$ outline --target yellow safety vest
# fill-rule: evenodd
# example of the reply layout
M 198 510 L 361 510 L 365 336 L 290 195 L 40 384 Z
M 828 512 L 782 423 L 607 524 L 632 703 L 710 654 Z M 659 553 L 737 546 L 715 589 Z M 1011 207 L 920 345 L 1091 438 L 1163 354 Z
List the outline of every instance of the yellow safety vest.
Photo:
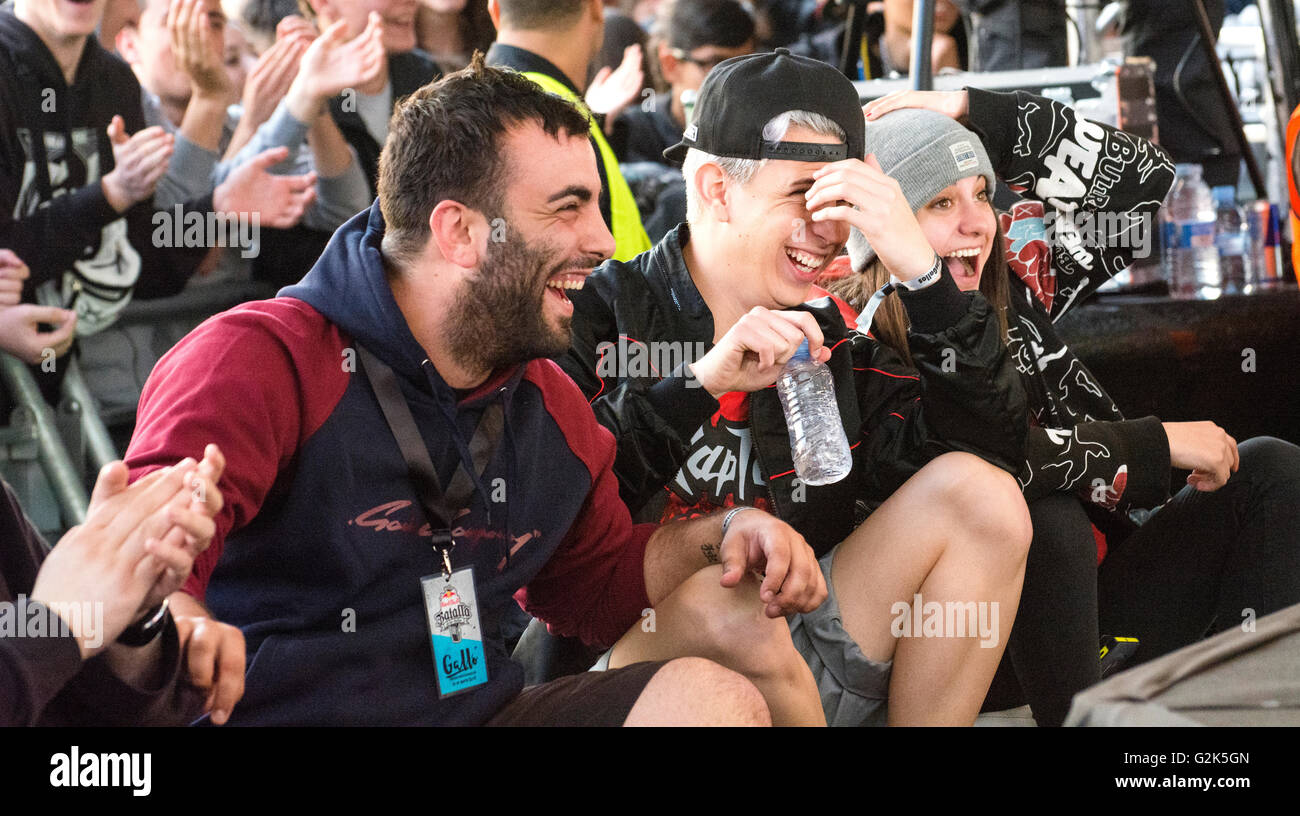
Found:
M 609 189 L 612 227 L 611 231 L 616 242 L 615 260 L 626 261 L 652 248 L 651 242 L 643 226 L 635 200 L 630 189 L 619 168 L 617 158 L 594 117 L 592 117 L 590 133 L 597 146 Z M 572 90 L 551 76 L 536 72 L 524 72 L 526 76 L 547 92 L 557 95 L 576 106 L 585 113 L 591 114 L 585 104 Z

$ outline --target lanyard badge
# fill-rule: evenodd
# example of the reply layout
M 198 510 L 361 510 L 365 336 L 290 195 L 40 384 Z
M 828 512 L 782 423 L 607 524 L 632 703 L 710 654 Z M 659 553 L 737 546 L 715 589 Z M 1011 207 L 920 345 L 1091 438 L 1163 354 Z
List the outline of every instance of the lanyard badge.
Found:
M 446 697 L 474 689 L 486 683 L 488 678 L 473 572 L 469 567 L 453 571 L 449 554 L 456 544 L 450 533 L 451 517 L 445 506 L 464 507 L 470 491 L 461 491 L 453 480 L 453 498 L 445 497 L 436 470 L 392 369 L 361 345 L 358 349 L 361 368 L 369 382 L 408 469 L 409 476 L 418 491 L 421 506 L 433 530 L 433 546 L 441 565 L 441 573 L 420 578 L 431 641 L 439 696 Z M 481 423 L 475 432 L 475 441 L 479 442 L 480 430 L 484 430 L 476 459 L 476 472 L 481 473 L 490 456 L 500 429 L 500 408 L 493 423 Z
M 444 698 L 477 688 L 487 682 L 488 677 L 477 604 L 473 567 L 467 567 L 453 571 L 450 562 L 450 550 L 454 543 L 449 541 L 449 547 L 434 546 L 442 559 L 442 574 L 425 576 L 421 581 L 421 591 L 424 599 L 432 645 L 439 696 Z

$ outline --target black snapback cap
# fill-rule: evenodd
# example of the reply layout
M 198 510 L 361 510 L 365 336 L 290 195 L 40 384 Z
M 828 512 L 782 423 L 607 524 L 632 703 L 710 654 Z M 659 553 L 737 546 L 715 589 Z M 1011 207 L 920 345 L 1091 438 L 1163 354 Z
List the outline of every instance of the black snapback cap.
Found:
M 844 75 L 830 65 L 780 48 L 770 52 L 733 57 L 720 63 L 706 76 L 695 103 L 692 124 L 687 128 L 681 141 L 664 151 L 665 158 L 681 163 L 690 147 L 721 157 L 829 162 L 852 157 L 862 159 L 865 154 L 865 120 L 855 87 Z M 823 115 L 843 128 L 848 143 L 832 144 L 763 141 L 762 130 L 772 118 L 791 110 L 803 110 Z

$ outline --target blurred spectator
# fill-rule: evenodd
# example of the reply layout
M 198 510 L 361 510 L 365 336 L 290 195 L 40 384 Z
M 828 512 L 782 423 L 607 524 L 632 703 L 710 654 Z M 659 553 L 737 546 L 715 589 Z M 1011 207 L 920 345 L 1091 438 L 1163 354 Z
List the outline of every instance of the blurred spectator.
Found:
M 751 5 L 756 18 L 759 43 L 761 49 L 773 49 L 779 47 L 792 47 L 799 41 L 817 34 L 834 23 L 830 18 L 824 18 L 823 12 L 830 6 L 836 5 L 826 0 L 755 0 Z
M 649 87 L 652 80 L 652 73 L 649 54 L 647 47 L 648 33 L 628 15 L 616 9 L 606 7 L 604 12 L 605 18 L 605 29 L 601 49 L 591 63 L 589 76 L 593 76 L 601 68 L 607 67 L 613 69 L 621 64 L 628 47 L 635 45 L 641 49 L 644 87 Z
M 230 113 L 227 107 L 234 89 L 225 64 L 225 15 L 216 0 L 148 0 L 138 26 L 128 25 L 119 36 L 119 49 L 141 82 L 146 121 L 176 134 L 176 152 L 157 194 L 157 204 L 163 208 L 207 194 L 239 167 L 270 148 L 287 147 L 291 158 L 278 167 L 285 175 L 319 176 L 319 197 L 306 211 L 305 224 L 320 230 L 333 230 L 369 202 L 364 174 L 336 125 L 325 113 L 325 103 L 336 91 L 359 83 L 377 72 L 381 54 L 376 26 L 373 45 L 341 43 L 341 31 L 333 38 L 315 38 L 301 29 L 289 35 L 253 67 L 253 82 L 246 82 L 243 104 Z M 288 227 L 297 222 L 264 211 L 261 220 L 267 227 Z M 364 58 L 374 63 L 367 75 Z M 311 70 L 298 70 L 304 60 Z
M 257 63 L 258 55 L 253 49 L 244 31 L 244 25 L 237 20 L 227 19 L 225 35 L 225 47 L 223 63 L 230 82 L 230 102 L 236 104 L 242 96 L 247 78 Z
M 497 41 L 488 53 L 488 65 L 521 71 L 543 89 L 560 96 L 580 108 L 584 108 L 584 92 L 591 101 L 586 79 L 590 64 L 600 48 L 603 36 L 604 16 L 601 0 L 489 0 L 489 10 L 498 31 Z M 607 141 L 602 124 L 592 116 L 591 135 L 601 181 L 600 210 L 616 241 L 615 259 L 627 260 L 651 248 L 634 196 L 619 169 L 617 157 Z M 636 99 L 642 78 L 636 75 L 641 55 L 629 49 L 619 70 L 610 74 L 605 68 L 597 77 L 607 89 L 631 89 L 619 105 L 609 104 L 601 106 L 611 112 Z M 613 77 L 628 78 L 626 83 Z
M 446 73 L 467 66 L 474 51 L 487 51 L 495 38 L 495 28 L 488 13 L 485 0 L 420 0 L 416 18 L 416 34 L 419 47 L 433 58 Z
M 967 18 L 971 35 L 969 62 L 971 71 L 996 71 L 1026 69 L 1068 65 L 1065 0 L 951 0 Z
M 1200 42 L 1199 28 L 1189 6 L 1180 13 L 1170 13 L 1168 3 L 1145 0 L 1127 0 L 1121 24 L 1125 56 L 1146 56 L 1155 59 L 1154 81 L 1160 142 L 1176 162 L 1202 164 L 1204 181 L 1210 186 L 1237 185 L 1240 169 L 1241 155 L 1230 118 L 1220 102 L 1219 92 Z M 1204 4 L 1216 37 L 1225 17 L 1225 0 L 1205 0 Z
M 431 56 L 416 48 L 415 23 L 418 0 L 300 0 L 301 11 L 323 31 L 342 20 L 344 25 L 343 39 L 349 41 L 361 36 L 372 13 L 380 17 L 385 63 L 374 80 L 359 85 L 331 98 L 329 104 L 330 114 L 359 158 L 373 198 L 376 193 L 379 154 L 388 134 L 388 122 L 398 101 L 441 75 Z
M 839 0 L 819 0 L 784 2 L 746 3 L 755 9 L 756 29 L 759 48 L 787 47 L 792 53 L 812 58 L 842 68 L 850 4 Z M 872 0 L 866 4 L 866 16 L 863 22 L 863 40 L 860 50 L 854 56 L 857 65 L 849 67 L 851 77 L 867 79 L 882 76 L 885 72 L 879 52 L 879 42 L 884 32 L 884 3 L 880 0 Z
M 104 6 L 19 0 L 0 10 L 0 212 L 0 244 L 11 248 L 31 266 L 24 299 L 33 300 L 39 286 L 44 303 L 77 309 L 79 335 L 93 333 L 112 323 L 131 298 L 177 293 L 205 255 L 202 247 L 177 247 L 153 241 L 155 212 L 150 201 L 173 153 L 173 137 L 160 128 L 145 128 L 139 86 L 129 68 L 103 50 L 92 35 Z M 211 198 L 195 207 L 205 212 L 213 206 Z
M 663 151 L 680 141 L 687 123 L 682 94 L 697 92 L 709 71 L 718 63 L 731 57 L 752 53 L 755 48 L 755 28 L 753 18 L 737 0 L 671 0 L 660 6 L 660 15 L 654 29 L 652 42 L 659 75 L 668 90 L 624 111 L 615 130 L 614 146 L 623 162 L 665 162 Z
M 77 314 L 71 310 L 20 302 L 24 283 L 30 275 L 28 267 L 11 250 L 0 248 L 0 350 L 32 365 L 40 363 L 47 349 L 52 349 L 57 356 L 64 354 L 73 341 Z
M 225 16 L 216 0 L 142 0 L 139 18 L 127 22 L 117 35 L 117 51 L 133 70 L 142 89 L 141 98 L 146 124 L 159 126 L 176 137 L 175 150 L 166 175 L 160 182 L 154 201 L 162 210 L 210 191 L 209 177 L 220 148 L 229 141 L 234 126 L 227 115 L 232 91 L 229 76 L 224 70 Z M 173 53 L 172 37 L 174 33 L 186 51 L 179 62 Z
M 316 38 L 301 30 L 280 41 L 255 65 L 241 106 L 227 108 L 234 90 L 225 62 L 225 17 L 216 0 L 146 0 L 139 24 L 126 26 L 119 35 L 119 49 L 140 79 L 146 122 L 175 135 L 175 153 L 155 196 L 155 204 L 165 212 L 179 203 L 212 196 L 215 210 L 236 216 L 235 229 L 202 236 L 210 251 L 190 285 L 224 287 L 224 291 L 238 291 L 229 284 L 249 280 L 261 255 L 304 254 L 296 234 L 283 231 L 297 226 L 326 235 L 369 202 L 369 189 L 358 161 L 324 107 L 330 95 L 363 79 L 366 55 L 375 74 L 383 57 L 377 25 L 370 42 L 341 43 L 341 36 Z M 123 322 L 80 355 L 85 378 L 107 423 L 128 425 L 150 370 L 167 348 L 194 325 L 188 317 Z M 297 271 L 300 276 L 314 256 L 306 256 Z
M 884 0 L 885 29 L 880 51 L 885 72 L 896 71 L 903 75 L 909 74 L 913 34 L 914 0 Z M 959 11 L 951 0 L 936 0 L 931 48 L 932 72 L 937 74 L 944 69 L 961 70 L 965 64 L 965 32 Z
M 0 603 L 26 624 L 20 631 L 0 631 L 0 725 L 182 725 L 207 710 L 222 724 L 243 692 L 244 640 L 239 629 L 205 619 L 172 616 L 164 599 L 189 576 L 195 555 L 206 549 L 216 529 L 211 517 L 222 507 L 217 485 L 225 463 L 215 446 L 209 445 L 201 465 L 189 459 L 128 487 L 126 466 L 116 461 L 100 471 L 85 522 L 67 532 L 52 551 L 32 527 L 7 484 L 0 483 Z
M 656 54 L 657 82 L 666 91 L 625 109 L 614 124 L 610 143 L 620 158 L 623 173 L 633 192 L 648 236 L 655 243 L 685 219 L 685 186 L 679 169 L 666 163 L 662 151 L 681 140 L 687 122 L 682 94 L 697 92 L 707 72 L 717 63 L 729 57 L 752 53 L 755 47 L 755 22 L 744 6 L 735 0 L 668 0 L 660 5 L 649 48 Z
M 107 0 L 102 20 L 97 32 L 97 39 L 106 50 L 114 51 L 117 34 L 126 24 L 138 21 L 140 14 L 140 0 Z
M 300 8 L 297 0 L 222 0 L 225 13 L 230 20 L 239 22 L 254 54 L 259 56 L 266 52 L 276 41 L 277 27 L 284 18 L 290 16 L 301 16 Z
M 649 31 L 657 18 L 659 8 L 665 0 L 620 0 L 614 4 L 607 1 L 606 5 L 616 7 L 622 15 L 631 19 L 644 31 Z

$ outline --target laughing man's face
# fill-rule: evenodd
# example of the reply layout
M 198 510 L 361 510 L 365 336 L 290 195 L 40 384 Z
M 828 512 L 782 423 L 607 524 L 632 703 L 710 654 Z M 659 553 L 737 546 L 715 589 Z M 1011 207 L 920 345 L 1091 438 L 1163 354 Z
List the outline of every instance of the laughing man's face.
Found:
M 573 305 L 567 294 L 579 287 L 595 267 L 614 253 L 614 241 L 599 211 L 600 184 L 595 154 L 587 134 L 550 136 L 535 122 L 514 127 L 503 137 L 501 148 L 506 162 L 504 212 L 493 226 L 484 261 L 474 275 L 460 283 L 455 318 L 447 322 L 447 341 L 460 357 L 476 367 L 494 369 L 532 359 L 558 356 L 570 348 Z

